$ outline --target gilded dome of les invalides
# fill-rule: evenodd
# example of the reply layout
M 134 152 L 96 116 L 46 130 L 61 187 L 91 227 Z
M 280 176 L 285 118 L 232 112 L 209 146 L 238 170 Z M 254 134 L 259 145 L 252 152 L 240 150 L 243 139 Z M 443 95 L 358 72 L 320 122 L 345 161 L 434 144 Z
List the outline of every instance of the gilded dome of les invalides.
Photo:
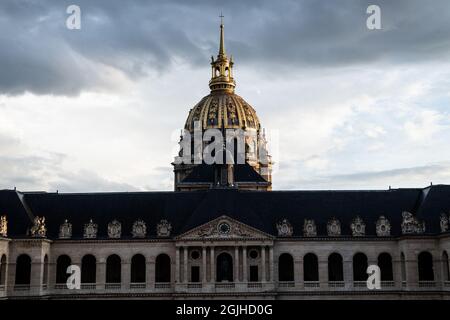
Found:
M 241 97 L 234 93 L 235 83 L 233 76 L 233 61 L 232 57 L 228 58 L 225 52 L 224 43 L 224 33 L 223 24 L 221 24 L 220 41 L 219 53 L 216 60 L 212 57 L 211 62 L 212 72 L 211 79 L 209 83 L 211 93 L 203 98 L 191 109 L 185 125 L 185 129 L 191 132 L 194 130 L 194 122 L 200 121 L 203 130 L 214 128 L 236 129 L 240 128 L 245 130 L 252 129 L 259 131 L 260 126 L 259 120 L 254 109 Z

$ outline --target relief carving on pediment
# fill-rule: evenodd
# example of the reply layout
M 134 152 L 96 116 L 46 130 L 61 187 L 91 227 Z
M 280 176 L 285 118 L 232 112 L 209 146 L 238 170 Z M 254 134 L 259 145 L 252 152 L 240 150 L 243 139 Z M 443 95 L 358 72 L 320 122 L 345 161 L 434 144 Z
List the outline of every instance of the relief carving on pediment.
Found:
M 217 219 L 193 229 L 181 236 L 181 238 L 200 239 L 218 239 L 241 238 L 256 238 L 267 237 L 266 234 L 249 226 L 243 224 L 237 221 L 224 217 L 220 217 L 222 218 Z

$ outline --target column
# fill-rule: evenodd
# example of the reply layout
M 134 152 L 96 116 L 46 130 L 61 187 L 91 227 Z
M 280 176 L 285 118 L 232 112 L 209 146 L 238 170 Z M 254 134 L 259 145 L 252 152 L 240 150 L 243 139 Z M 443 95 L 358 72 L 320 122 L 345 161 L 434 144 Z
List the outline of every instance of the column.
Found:
M 38 261 L 32 261 L 31 264 L 30 286 L 30 294 L 37 295 L 39 295 L 41 290 L 42 285 L 43 269 L 43 261 L 42 263 L 40 256 Z
M 264 282 L 266 281 L 266 258 L 265 256 L 266 250 L 265 246 L 262 246 L 261 249 L 261 281 Z
M 271 245 L 269 248 L 269 260 L 270 276 L 269 281 L 272 282 L 274 281 L 274 257 L 273 248 Z M 294 280 L 295 278 L 295 273 L 294 275 Z
M 188 247 L 183 247 L 183 252 L 184 254 L 183 259 L 184 273 L 183 278 L 183 282 L 187 283 L 188 281 Z
M 147 288 L 152 288 L 154 287 L 155 273 L 155 261 L 153 258 L 149 258 L 146 262 L 146 278 Z
M 235 248 L 235 255 L 234 272 L 234 282 L 239 282 L 239 248 L 237 245 Z
M 304 278 L 303 265 L 303 261 L 301 258 L 297 259 L 294 256 L 294 278 L 296 281 L 296 286 L 300 286 L 298 287 L 302 289 L 304 288 Z M 278 279 L 278 274 L 277 276 L 277 281 Z
M 206 249 L 205 245 L 202 249 L 202 276 L 203 278 L 202 282 L 205 283 L 207 282 L 207 267 L 206 258 L 207 251 L 206 253 Z
M 323 288 L 327 288 L 328 286 L 328 259 L 324 257 L 319 256 L 318 259 L 319 277 L 320 287 Z
M 106 262 L 104 258 L 100 258 L 96 266 L 96 275 L 97 289 L 105 289 L 106 277 Z
M 247 247 L 245 246 L 243 246 L 243 276 L 242 278 L 243 282 L 248 282 L 247 273 Z
M 129 260 L 124 260 L 121 267 L 121 280 L 122 286 L 120 287 L 128 289 L 130 288 L 131 278 L 131 264 Z
M 344 278 L 345 286 L 346 289 L 353 288 L 353 263 L 352 256 L 344 256 L 343 259 L 343 274 Z
M 178 247 L 176 247 L 176 283 L 180 283 L 180 248 Z
M 215 276 L 215 260 L 214 247 L 211 247 L 210 250 L 210 260 L 211 258 L 210 265 L 210 270 L 211 274 L 210 279 L 211 282 L 215 282 L 216 281 Z

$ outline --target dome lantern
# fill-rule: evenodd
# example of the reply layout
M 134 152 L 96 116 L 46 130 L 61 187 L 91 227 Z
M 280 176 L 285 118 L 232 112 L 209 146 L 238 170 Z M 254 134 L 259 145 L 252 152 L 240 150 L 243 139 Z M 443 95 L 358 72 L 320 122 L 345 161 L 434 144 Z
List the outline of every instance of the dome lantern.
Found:
M 232 57 L 228 58 L 225 51 L 224 38 L 224 27 L 223 20 L 221 20 L 220 28 L 219 52 L 216 59 L 213 57 L 211 57 L 211 66 L 212 70 L 211 79 L 209 83 L 210 88 L 212 93 L 220 91 L 223 92 L 234 92 L 235 82 L 233 76 L 233 61 Z M 221 14 L 221 19 L 224 17 Z

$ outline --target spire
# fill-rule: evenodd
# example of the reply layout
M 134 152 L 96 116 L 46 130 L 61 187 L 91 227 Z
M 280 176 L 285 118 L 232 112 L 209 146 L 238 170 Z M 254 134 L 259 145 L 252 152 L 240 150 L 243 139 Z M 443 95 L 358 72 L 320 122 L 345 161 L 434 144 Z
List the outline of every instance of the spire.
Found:
M 224 38 L 224 28 L 223 19 L 224 17 L 222 13 L 221 14 L 219 17 L 221 18 L 220 31 L 220 39 L 219 52 L 219 56 L 225 56 Z

